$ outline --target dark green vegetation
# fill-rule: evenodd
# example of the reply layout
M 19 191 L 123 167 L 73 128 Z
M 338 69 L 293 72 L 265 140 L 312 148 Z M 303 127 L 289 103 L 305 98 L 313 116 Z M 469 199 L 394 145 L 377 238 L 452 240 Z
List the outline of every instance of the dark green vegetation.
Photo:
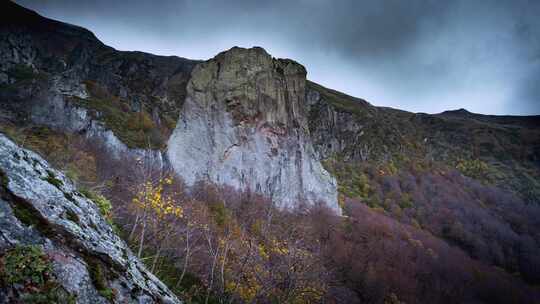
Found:
M 114 298 L 114 290 L 109 287 L 108 279 L 107 274 L 108 276 L 108 270 L 98 259 L 94 258 L 86 258 L 87 267 L 89 272 L 89 274 L 93 284 L 100 294 L 102 296 L 112 302 Z
M 53 172 L 49 171 L 47 173 L 47 178 L 46 176 L 45 180 L 59 189 L 63 186 L 63 182 L 57 178 L 56 177 Z
M 18 293 L 20 298 L 23 303 L 38 303 L 42 304 L 53 303 L 75 303 L 75 298 L 67 292 L 57 283 L 52 275 L 52 265 L 47 255 L 40 246 L 34 245 L 27 245 L 25 246 L 17 246 L 7 251 L 0 259 L 0 277 L 1 283 L 4 288 L 12 288 Z

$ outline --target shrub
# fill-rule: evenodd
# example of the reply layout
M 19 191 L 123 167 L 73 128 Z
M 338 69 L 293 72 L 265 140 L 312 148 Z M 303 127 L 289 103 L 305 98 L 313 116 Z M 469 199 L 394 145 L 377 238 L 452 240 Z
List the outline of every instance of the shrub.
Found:
M 48 182 L 53 185 L 57 188 L 59 189 L 63 186 L 63 182 L 55 176 L 54 172 L 50 171 L 47 171 L 48 176 L 44 179 Z
M 483 181 L 487 181 L 489 170 L 488 164 L 481 160 L 477 159 L 459 159 L 455 167 L 464 175 Z
M 400 200 L 399 206 L 403 209 L 411 208 L 413 206 L 413 202 L 409 194 L 403 194 L 401 197 L 401 202 Z
M 8 250 L 0 260 L 0 277 L 4 286 L 16 289 L 19 297 L 22 303 L 75 303 L 75 297 L 64 290 L 58 283 L 54 281 L 52 265 L 50 259 L 40 246 L 34 245 L 19 245 L 14 248 Z
M 18 246 L 7 252 L 2 261 L 2 277 L 5 283 L 12 284 L 30 284 L 39 286 L 43 286 L 50 276 L 52 269 L 48 257 L 39 246 L 29 245 L 31 246 Z

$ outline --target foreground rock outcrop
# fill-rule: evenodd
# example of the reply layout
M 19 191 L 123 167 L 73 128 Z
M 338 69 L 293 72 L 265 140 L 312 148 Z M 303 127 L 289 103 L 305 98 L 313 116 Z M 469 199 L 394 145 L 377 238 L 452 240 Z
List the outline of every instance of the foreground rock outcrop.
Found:
M 167 155 L 175 171 L 183 177 L 189 185 L 199 180 L 206 180 L 219 184 L 229 185 L 241 190 L 249 190 L 265 194 L 281 206 L 292 207 L 300 201 L 314 202 L 319 201 L 326 202 L 338 213 L 336 181 L 323 167 L 311 144 L 305 109 L 305 95 L 306 71 L 303 66 L 293 61 L 273 58 L 261 48 L 244 49 L 235 47 L 195 67 L 187 86 L 187 93 L 176 128 L 168 142 Z
M 55 287 L 48 296 L 59 297 L 60 289 L 64 301 L 71 303 L 108 303 L 112 301 L 116 303 L 181 303 L 173 293 L 144 267 L 101 215 L 97 206 L 90 200 L 78 192 L 70 181 L 60 172 L 52 168 L 39 155 L 19 147 L 0 133 L 0 253 L 4 266 L 1 273 L 0 303 L 21 303 L 35 290 L 10 278 L 6 264 L 14 252 L 23 256 L 29 254 L 32 247 L 41 254 L 40 260 L 46 260 L 50 265 L 52 273 L 46 274 Z

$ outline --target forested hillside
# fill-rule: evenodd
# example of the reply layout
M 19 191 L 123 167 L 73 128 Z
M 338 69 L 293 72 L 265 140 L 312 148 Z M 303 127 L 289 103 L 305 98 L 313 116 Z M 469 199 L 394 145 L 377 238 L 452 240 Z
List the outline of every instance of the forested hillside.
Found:
M 491 116 L 471 113 L 463 109 L 435 114 L 415 113 L 372 105 L 367 101 L 326 88 L 306 79 L 306 69 L 294 60 L 274 58 L 262 48 L 233 48 L 204 61 L 116 50 L 103 44 L 89 30 L 45 18 L 8 0 L 0 4 L 7 17 L 0 19 L 0 129 L 2 146 L 0 240 L 0 303 L 24 303 L 29 296 L 38 303 L 156 303 L 181 301 L 191 303 L 534 303 L 540 298 L 540 116 Z M 60 265 L 58 251 L 78 261 L 78 273 L 88 293 L 75 292 Z M 17 277 L 15 259 L 32 262 L 37 271 Z

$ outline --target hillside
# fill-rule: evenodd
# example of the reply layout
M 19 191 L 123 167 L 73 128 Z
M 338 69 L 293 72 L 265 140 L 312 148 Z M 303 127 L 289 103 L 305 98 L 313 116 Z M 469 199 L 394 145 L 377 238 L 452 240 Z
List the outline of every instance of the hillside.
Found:
M 453 167 L 461 167 L 465 174 L 476 179 L 505 189 L 512 190 L 528 202 L 537 204 L 540 200 L 539 168 L 540 156 L 540 116 L 498 116 L 474 114 L 464 110 L 448 111 L 434 115 L 414 113 L 383 107 L 375 107 L 364 101 L 323 87 L 308 81 L 308 102 L 310 106 L 311 132 L 317 147 L 325 159 L 336 157 L 353 162 L 391 160 L 395 162 L 428 161 L 440 162 Z
M 112 238 L 150 270 L 140 270 L 155 282 L 151 271 L 169 287 L 140 287 L 153 299 L 131 299 L 140 303 L 160 303 L 161 292 L 176 302 L 170 291 L 187 303 L 533 303 L 539 296 L 540 264 L 540 116 L 496 116 L 471 113 L 462 109 L 435 114 L 415 113 L 378 106 L 309 81 L 307 68 L 292 60 L 274 58 L 263 49 L 233 47 L 206 61 L 115 50 L 103 44 L 88 29 L 45 18 L 8 0 L 0 4 L 6 18 L 0 19 L 0 131 L 1 147 L 6 152 L 0 164 L 29 167 L 38 165 L 14 154 L 28 153 L 69 187 L 68 195 L 58 198 L 66 209 L 77 209 L 82 223 L 95 215 L 92 202 L 110 202 L 104 221 L 107 236 L 93 235 L 96 243 Z M 48 257 L 52 251 L 76 252 L 80 245 L 58 240 L 73 232 L 73 218 L 68 211 L 54 219 L 69 228 L 34 232 L 32 225 L 19 236 L 24 247 L 42 243 Z M 113 270 L 107 277 L 107 285 L 87 279 L 85 287 L 93 296 L 76 295 L 76 303 L 89 303 L 100 293 L 108 301 L 121 304 L 125 296 L 125 263 L 116 269 L 107 258 L 98 262 Z M 3 207 L 10 215 L 22 201 L 13 197 L 10 182 L 2 192 Z M 17 175 L 20 182 L 44 175 L 29 169 L 20 173 L 5 166 L 1 168 L 10 181 Z M 20 300 L 18 287 L 2 279 L 0 297 Z M 36 203 L 46 201 L 55 188 L 56 180 L 51 178 Z M 10 216 L 10 223 L 0 225 L 2 235 L 14 234 L 12 227 L 22 225 Z M 78 260 L 102 254 L 86 247 Z M 41 189 L 22 184 L 21 197 Z M 3 262 L 13 250 L 7 245 L 0 248 Z M 69 198 L 74 195 L 85 204 L 75 208 Z M 86 225 L 75 232 L 92 233 L 93 227 Z M 38 214 L 30 213 L 30 221 L 42 221 Z M 102 290 L 115 292 L 105 297 Z M 82 243 L 94 247 L 91 239 Z

